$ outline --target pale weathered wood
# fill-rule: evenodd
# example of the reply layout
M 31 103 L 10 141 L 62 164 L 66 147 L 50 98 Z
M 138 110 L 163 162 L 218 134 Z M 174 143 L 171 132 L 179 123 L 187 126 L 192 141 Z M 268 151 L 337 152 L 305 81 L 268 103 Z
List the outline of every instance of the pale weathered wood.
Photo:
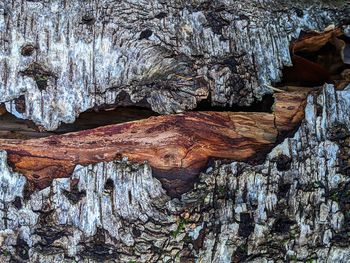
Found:
M 26 98 L 26 108 L 22 115 L 49 130 L 56 130 L 61 123 L 72 123 L 79 114 L 98 105 L 109 104 L 146 106 L 161 114 L 178 113 L 194 109 L 201 100 L 208 99 L 213 106 L 248 106 L 272 91 L 266 85 L 278 82 L 282 79 L 281 69 L 293 63 L 289 54 L 289 44 L 292 39 L 298 38 L 300 30 L 314 29 L 321 31 L 326 27 L 348 17 L 347 9 L 340 4 L 312 3 L 264 0 L 244 1 L 185 1 L 180 0 L 164 1 L 112 1 L 106 0 L 83 3 L 79 0 L 41 1 L 15 1 L 6 1 L 0 7 L 0 60 L 0 102 L 13 103 L 14 99 L 22 95 Z

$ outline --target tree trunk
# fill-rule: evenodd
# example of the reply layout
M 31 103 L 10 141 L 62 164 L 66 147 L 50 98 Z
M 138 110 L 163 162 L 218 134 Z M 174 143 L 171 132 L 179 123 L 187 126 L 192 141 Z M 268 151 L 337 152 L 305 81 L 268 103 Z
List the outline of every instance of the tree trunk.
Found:
M 336 70 L 324 70 L 317 59 L 334 46 L 334 40 L 345 44 L 337 52 L 343 52 L 341 68 L 348 70 L 344 56 L 348 43 L 347 28 L 342 20 L 349 18 L 349 7 L 342 1 L 317 3 L 274 1 L 145 1 L 11 0 L 0 3 L 0 140 L 0 262 L 310 262 L 350 262 L 350 88 L 348 80 Z M 119 106 L 141 106 L 154 110 L 136 114 L 132 117 L 115 112 L 104 115 L 103 110 Z M 290 41 L 297 38 L 301 30 L 312 29 L 322 31 L 332 23 L 343 24 L 331 33 L 319 34 L 314 32 L 290 48 Z M 76 121 L 80 113 L 93 109 L 101 111 L 72 126 L 58 126 Z M 313 87 L 330 80 L 334 83 L 317 88 L 297 87 L 298 92 L 285 92 L 297 79 L 298 85 Z M 127 123 L 105 122 L 95 116 L 111 119 L 112 113 L 121 115 L 122 121 L 139 120 Z M 264 105 L 273 92 L 282 91 L 273 95 L 275 103 L 272 112 L 264 112 Z M 22 129 L 21 138 L 14 139 L 7 133 L 16 127 Z M 10 123 L 7 111 L 26 121 Z M 47 136 L 72 131 L 76 133 Z M 113 125 L 95 128 L 103 123 Z M 279 82 L 283 83 L 277 88 L 271 87 Z M 165 116 L 147 117 L 160 114 Z

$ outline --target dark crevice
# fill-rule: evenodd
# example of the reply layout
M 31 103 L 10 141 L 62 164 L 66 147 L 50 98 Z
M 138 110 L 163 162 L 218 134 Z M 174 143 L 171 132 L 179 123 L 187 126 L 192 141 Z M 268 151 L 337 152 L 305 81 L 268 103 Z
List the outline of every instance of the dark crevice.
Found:
M 331 37 L 322 45 L 322 41 L 312 40 L 312 37 L 317 33 L 301 32 L 299 38 L 291 43 L 290 48 L 291 55 L 293 66 L 283 68 L 282 73 L 283 77 L 281 82 L 272 84 L 276 87 L 285 87 L 289 86 L 296 87 L 318 87 L 324 85 L 325 83 L 334 84 L 337 88 L 342 89 L 350 81 L 343 73 L 350 69 L 350 65 L 348 59 L 350 51 L 350 38 L 342 34 L 336 37 L 335 34 Z M 310 38 L 314 44 L 314 47 L 302 44 L 302 41 L 306 38 Z M 319 36 L 323 34 L 326 40 L 326 35 L 329 31 L 319 34 Z M 295 47 L 298 43 L 298 48 Z
M 37 48 L 37 47 L 31 44 L 28 44 L 24 45 L 21 49 L 21 55 L 27 57 L 33 55 L 33 54 Z
M 78 186 L 76 185 L 72 187 L 71 187 L 70 191 L 63 189 L 62 191 L 65 197 L 73 204 L 77 204 L 80 200 L 86 196 L 86 192 L 85 190 L 79 191 Z
M 110 178 L 108 178 L 106 182 L 104 187 L 105 191 L 105 192 L 110 193 L 114 190 L 114 181 Z
M 92 25 L 94 24 L 96 19 L 95 18 L 93 14 L 89 13 L 85 14 L 82 17 L 82 23 L 88 25 Z
M 147 107 L 135 106 L 129 106 L 130 104 L 127 100 L 123 101 L 125 105 L 116 107 L 112 105 L 102 105 L 81 113 L 74 123 L 68 124 L 65 123 L 61 124 L 59 128 L 54 131 L 44 131 L 30 120 L 21 119 L 7 112 L 2 115 L 0 113 L 0 138 L 7 139 L 27 139 L 44 137 L 91 129 L 103 126 L 122 123 L 144 119 L 146 119 L 152 116 L 158 116 L 160 115 Z M 210 97 L 199 102 L 193 111 L 243 112 L 263 112 L 272 113 L 272 107 L 274 103 L 273 95 L 265 95 L 260 101 L 256 101 L 250 106 L 231 106 L 224 107 L 216 106 L 212 106 Z M 14 106 L 17 112 L 22 113 L 26 113 L 26 104 L 24 95 L 14 100 Z
M 272 108 L 274 103 L 274 99 L 273 95 L 269 94 L 267 94 L 259 101 L 255 101 L 249 106 L 240 106 L 236 105 L 223 107 L 219 106 L 212 106 L 211 103 L 211 99 L 210 97 L 204 100 L 200 101 L 197 105 L 196 109 L 193 111 L 210 111 L 227 112 L 225 111 L 232 112 L 260 112 L 273 113 Z
M 149 37 L 151 37 L 153 33 L 150 29 L 147 29 L 145 30 L 140 33 L 139 40 L 145 39 L 149 39 Z
M 55 74 L 48 67 L 41 64 L 42 63 L 33 62 L 24 70 L 20 72 L 21 75 L 33 78 L 36 83 L 39 90 L 42 91 L 46 89 L 49 81 L 55 83 L 57 78 Z
M 52 135 L 62 134 L 72 132 L 96 128 L 102 126 L 121 123 L 143 119 L 158 115 L 158 114 L 149 109 L 138 107 L 119 107 L 114 109 L 94 110 L 90 110 L 83 113 L 78 117 L 74 123 L 70 124 L 63 124 L 56 130 L 51 132 L 45 131 L 40 131 L 40 127 L 37 127 L 32 121 L 20 119 L 9 113 L 5 113 L 4 115 L 0 115 L 0 138 L 13 139 L 25 139 L 45 137 Z M 16 101 L 16 110 L 19 103 L 18 107 L 22 107 L 23 104 L 19 97 Z

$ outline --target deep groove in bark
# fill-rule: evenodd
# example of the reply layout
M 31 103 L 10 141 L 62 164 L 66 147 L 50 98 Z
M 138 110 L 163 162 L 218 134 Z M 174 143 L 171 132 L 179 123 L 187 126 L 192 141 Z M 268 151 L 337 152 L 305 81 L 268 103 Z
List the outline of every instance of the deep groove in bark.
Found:
M 281 134 L 295 129 L 303 119 L 307 93 L 284 93 L 275 95 L 275 102 L 273 106 L 273 113 L 259 112 L 230 112 L 202 111 L 155 117 L 137 121 L 105 126 L 94 129 L 30 140 L 22 140 L 0 139 L 0 149 L 6 150 L 9 155 L 8 161 L 13 168 L 27 176 L 33 185 L 33 189 L 47 187 L 54 178 L 70 176 L 77 164 L 85 165 L 95 163 L 116 160 L 126 157 L 130 160 L 136 162 L 148 161 L 153 170 L 155 177 L 159 179 L 171 197 L 176 197 L 190 190 L 201 172 L 207 167 L 211 160 L 237 160 L 252 163 L 262 162 L 270 150 L 277 142 Z
M 159 114 L 147 108 L 135 106 L 121 107 L 115 107 L 112 105 L 106 105 L 93 109 L 91 109 L 79 115 L 79 117 L 72 123 L 63 123 L 54 131 L 49 131 L 41 130 L 41 127 L 36 126 L 34 122 L 30 120 L 21 119 L 7 112 L 0 114 L 0 138 L 7 139 L 23 139 L 38 138 L 67 133 L 91 129 L 107 125 L 123 123 L 137 120 L 146 119 L 152 116 L 159 116 Z M 199 103 L 194 112 L 206 111 L 225 112 L 264 112 L 271 113 L 274 102 L 274 99 L 272 95 L 265 95 L 261 101 L 256 101 L 250 106 L 236 106 L 228 107 L 211 106 L 210 100 L 204 100 Z M 13 101 L 17 111 L 25 112 L 25 100 L 23 95 L 21 97 Z

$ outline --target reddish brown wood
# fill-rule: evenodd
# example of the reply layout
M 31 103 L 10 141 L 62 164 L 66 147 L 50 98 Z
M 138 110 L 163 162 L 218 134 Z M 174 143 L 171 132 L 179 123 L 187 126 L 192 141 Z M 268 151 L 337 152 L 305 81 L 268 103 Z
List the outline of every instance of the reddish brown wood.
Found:
M 283 68 L 283 83 L 299 86 L 306 86 L 313 87 L 322 85 L 326 82 L 331 84 L 332 75 L 340 73 L 336 71 L 344 65 L 342 58 L 343 58 L 343 51 L 345 46 L 345 42 L 337 38 L 344 35 L 343 31 L 340 27 L 332 29 L 328 29 L 323 32 L 317 32 L 313 31 L 305 32 L 301 32 L 299 38 L 292 43 L 290 47 L 292 62 L 293 66 Z M 331 44 L 334 48 L 330 51 L 322 51 L 322 48 L 327 44 Z M 314 56 L 317 51 L 318 53 L 318 59 L 313 59 L 305 55 L 309 53 Z
M 313 87 L 322 85 L 326 82 L 330 81 L 331 76 L 329 72 L 317 63 L 310 61 L 300 56 L 296 55 L 292 55 L 292 59 L 293 67 L 285 67 L 282 72 L 283 74 L 283 78 L 284 82 L 288 83 L 292 83 L 297 85 Z
M 292 50 L 292 53 L 297 52 L 315 52 L 319 50 L 325 45 L 334 37 L 339 37 L 343 35 L 344 34 L 341 28 L 338 27 L 333 29 L 322 32 L 308 31 L 310 32 L 301 32 L 301 34 L 297 40 L 293 42 L 291 46 Z
M 0 116 L 5 114 L 7 112 L 5 106 L 0 104 Z
M 0 148 L 7 151 L 9 164 L 17 171 L 25 175 L 33 187 L 41 189 L 48 186 L 54 178 L 65 177 L 69 176 L 77 164 L 85 165 L 119 159 L 126 156 L 130 161 L 141 162 L 148 161 L 153 169 L 154 175 L 162 181 L 163 185 L 172 197 L 189 190 L 199 172 L 203 170 L 211 158 L 243 161 L 253 157 L 260 151 L 265 151 L 274 145 L 280 133 L 294 128 L 303 118 L 306 93 L 282 93 L 277 95 L 273 113 L 243 112 L 190 112 L 182 114 L 152 117 L 147 119 L 102 127 L 94 129 L 37 139 L 23 140 L 16 140 L 4 139 L 0 140 Z

